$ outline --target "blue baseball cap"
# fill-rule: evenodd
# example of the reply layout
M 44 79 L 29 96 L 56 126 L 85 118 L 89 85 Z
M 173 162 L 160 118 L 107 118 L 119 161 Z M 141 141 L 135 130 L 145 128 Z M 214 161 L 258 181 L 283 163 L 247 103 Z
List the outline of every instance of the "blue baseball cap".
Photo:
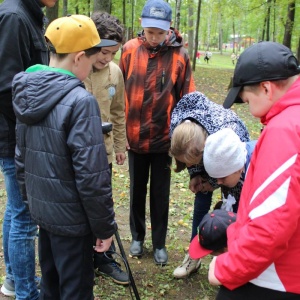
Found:
M 162 0 L 148 0 L 145 5 L 142 11 L 141 18 L 141 26 L 144 28 L 149 28 L 149 27 L 162 29 L 163 30 L 169 30 L 171 24 L 172 18 L 172 10 L 169 4 L 166 2 Z

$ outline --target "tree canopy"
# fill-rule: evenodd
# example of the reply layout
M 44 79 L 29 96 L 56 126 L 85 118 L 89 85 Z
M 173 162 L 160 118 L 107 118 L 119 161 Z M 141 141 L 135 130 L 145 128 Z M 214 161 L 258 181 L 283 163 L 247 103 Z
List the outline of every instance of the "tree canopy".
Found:
M 237 53 L 255 42 L 266 40 L 274 41 L 282 43 L 291 48 L 299 58 L 300 28 L 300 0 L 183 0 L 168 0 L 173 10 L 173 25 L 179 26 L 179 30 L 185 41 L 193 51 L 197 48 L 224 51 L 232 51 Z M 51 19 L 68 14 L 80 14 L 89 15 L 96 10 L 104 10 L 118 17 L 125 26 L 127 34 L 126 39 L 134 37 L 141 29 L 139 21 L 140 15 L 146 0 L 59 0 L 57 4 L 59 8 L 53 9 L 47 9 L 47 16 Z M 199 46 L 196 47 L 195 40 Z M 199 11 L 199 1 L 201 6 Z

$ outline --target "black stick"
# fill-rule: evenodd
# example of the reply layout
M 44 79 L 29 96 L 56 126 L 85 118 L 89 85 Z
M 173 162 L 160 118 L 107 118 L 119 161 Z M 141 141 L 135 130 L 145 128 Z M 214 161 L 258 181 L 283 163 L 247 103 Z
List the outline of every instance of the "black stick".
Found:
M 126 268 L 129 274 L 130 283 L 132 287 L 134 294 L 137 300 L 140 300 L 140 297 L 137 289 L 135 283 L 130 267 L 124 250 L 120 237 L 118 232 L 118 228 L 117 223 L 115 223 L 116 229 L 115 235 L 118 245 L 118 246 L 120 250 L 122 258 L 123 256 L 124 261 L 126 264 Z

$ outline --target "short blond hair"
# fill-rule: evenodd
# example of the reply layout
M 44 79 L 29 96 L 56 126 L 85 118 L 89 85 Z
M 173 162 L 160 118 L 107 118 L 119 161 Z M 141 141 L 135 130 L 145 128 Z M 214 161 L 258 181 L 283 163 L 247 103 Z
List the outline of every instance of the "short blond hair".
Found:
M 176 158 L 179 156 L 183 156 L 185 158 L 185 162 L 192 165 L 198 164 L 202 164 L 203 153 L 205 141 L 208 135 L 207 131 L 203 127 L 197 123 L 186 120 L 175 128 L 171 139 L 171 143 L 170 154 Z

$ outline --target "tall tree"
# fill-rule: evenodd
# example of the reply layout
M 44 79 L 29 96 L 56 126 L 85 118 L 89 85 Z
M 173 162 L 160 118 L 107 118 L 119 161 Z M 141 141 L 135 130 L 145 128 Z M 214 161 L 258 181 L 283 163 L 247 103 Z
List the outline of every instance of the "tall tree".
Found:
M 300 60 L 300 36 L 298 40 L 297 52 L 296 55 L 299 62 Z
M 233 51 L 235 54 L 236 35 L 235 25 L 235 21 L 233 18 L 232 25 L 233 39 Z
M 270 41 L 270 27 L 271 11 L 271 1 L 273 0 L 267 0 L 267 6 L 266 23 L 266 41 Z
M 291 41 L 293 28 L 295 16 L 295 0 L 292 0 L 292 1 L 288 3 L 287 13 L 287 17 L 286 22 L 284 27 L 285 27 L 283 42 L 284 45 L 290 48 L 291 46 Z
M 63 16 L 66 16 L 68 13 L 68 0 L 63 0 Z
M 104 0 L 106 1 L 100 0 L 94 0 L 94 10 L 92 11 L 103 11 L 107 12 L 111 14 L 112 3 L 111 0 Z
M 175 15 L 175 21 L 173 26 L 175 26 L 173 27 L 179 30 L 180 26 L 180 14 L 181 4 L 181 0 L 176 0 Z
M 126 25 L 126 0 L 123 0 L 122 3 L 122 22 L 125 27 L 126 27 L 127 23 Z
M 192 68 L 194 72 L 196 69 L 196 59 L 198 47 L 199 40 L 198 36 L 199 37 L 200 18 L 201 8 L 202 0 L 198 0 L 197 17 L 196 21 L 195 40 L 195 49 L 193 57 L 193 61 Z
M 59 3 L 57 2 L 54 7 L 50 8 L 46 7 L 46 11 L 45 14 L 50 24 L 53 20 L 54 20 L 58 18 L 58 13 Z
M 191 59 L 193 56 L 194 51 L 197 52 L 198 46 L 195 42 L 194 39 L 194 32 L 195 30 L 193 13 L 194 15 L 194 4 L 193 0 L 188 1 L 188 3 L 189 7 L 188 8 L 188 43 L 188 52 Z

